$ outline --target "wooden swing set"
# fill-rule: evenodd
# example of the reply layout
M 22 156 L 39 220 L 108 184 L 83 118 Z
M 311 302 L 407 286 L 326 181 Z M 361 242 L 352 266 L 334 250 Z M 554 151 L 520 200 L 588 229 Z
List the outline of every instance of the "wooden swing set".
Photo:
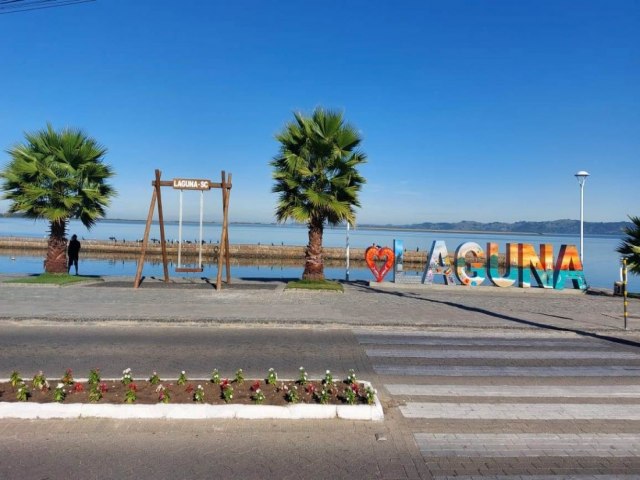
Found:
M 142 280 L 142 273 L 154 211 L 157 203 L 160 238 L 165 283 L 169 282 L 168 261 L 162 205 L 161 187 L 171 187 L 180 191 L 179 219 L 178 260 L 175 272 L 202 272 L 203 228 L 204 192 L 214 188 L 220 188 L 222 192 L 222 206 L 223 216 L 221 237 L 218 252 L 218 268 L 216 282 L 216 290 L 220 291 L 222 284 L 222 275 L 223 257 L 226 264 L 226 283 L 231 284 L 229 252 L 228 223 L 228 215 L 230 191 L 232 187 L 232 174 L 226 175 L 225 171 L 221 171 L 221 183 L 216 183 L 206 179 L 188 179 L 178 178 L 168 181 L 161 181 L 161 170 L 155 169 L 155 178 L 152 182 L 153 191 L 142 244 L 141 251 L 134 283 L 134 288 L 138 288 Z M 198 248 L 198 267 L 183 267 L 182 262 L 182 231 L 183 205 L 182 198 L 184 190 L 193 190 L 200 191 L 199 243 Z

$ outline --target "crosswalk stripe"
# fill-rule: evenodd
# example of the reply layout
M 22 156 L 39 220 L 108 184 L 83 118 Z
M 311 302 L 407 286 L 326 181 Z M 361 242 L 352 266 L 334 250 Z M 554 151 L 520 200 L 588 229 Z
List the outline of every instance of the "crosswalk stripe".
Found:
M 448 397 L 532 397 L 555 398 L 577 398 L 581 397 L 592 398 L 640 398 L 640 385 L 623 385 L 569 386 L 541 385 L 531 386 L 515 385 L 497 385 L 493 386 L 477 385 L 470 386 L 466 385 L 442 385 L 384 384 L 386 390 L 392 395 L 419 396 Z
M 437 419 L 470 419 L 493 420 L 640 420 L 640 404 L 615 405 L 611 404 L 598 404 L 520 403 L 428 403 L 410 402 L 399 408 L 405 418 Z
M 432 478 L 435 480 L 640 480 L 640 475 L 628 474 L 621 474 L 609 475 L 605 474 L 581 475 L 553 474 L 551 475 L 464 475 L 446 476 L 437 475 Z
M 578 366 L 566 367 L 554 366 L 536 367 L 524 366 L 520 367 L 504 366 L 443 366 L 389 365 L 373 364 L 374 372 L 383 375 L 412 376 L 436 376 L 501 377 L 505 376 L 518 377 L 635 377 L 640 376 L 640 366 Z
M 608 359 L 613 360 L 636 359 L 640 359 L 640 353 L 630 352 L 575 351 L 559 350 L 554 351 L 544 350 L 508 351 L 473 350 L 436 350 L 414 349 L 385 349 L 366 349 L 366 352 L 369 357 L 408 358 L 426 358 L 433 359 L 444 358 L 449 359 L 453 358 L 470 359 L 524 359 L 528 360 L 563 359 L 586 359 L 603 360 Z
M 442 434 L 434 433 L 415 433 L 414 437 L 421 452 L 433 456 L 449 457 L 453 456 L 468 457 L 530 457 L 534 456 L 555 457 L 633 457 L 640 454 L 640 436 L 636 434 L 605 434 L 591 433 L 569 434 L 473 434 L 453 433 Z
M 392 336 L 364 335 L 357 337 L 358 342 L 363 345 L 413 345 L 436 346 L 472 346 L 507 347 L 530 347 L 534 346 L 538 347 L 606 349 L 610 349 L 615 346 L 605 341 L 594 341 L 578 339 L 574 340 L 550 340 L 526 339 L 482 338 L 447 337 L 417 336 Z

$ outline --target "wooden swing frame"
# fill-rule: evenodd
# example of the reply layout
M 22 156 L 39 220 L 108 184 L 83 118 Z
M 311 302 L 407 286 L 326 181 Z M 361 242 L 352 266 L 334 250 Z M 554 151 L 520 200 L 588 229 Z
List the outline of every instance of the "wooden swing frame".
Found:
M 216 183 L 209 180 L 194 179 L 190 180 L 176 179 L 169 181 L 161 181 L 161 170 L 155 169 L 155 179 L 151 183 L 153 190 L 139 259 L 133 288 L 138 288 L 142 280 L 142 274 L 146 252 L 148 245 L 149 235 L 155 209 L 157 203 L 164 278 L 165 283 L 169 283 L 168 262 L 162 204 L 161 187 L 170 187 L 181 190 L 208 190 L 212 188 L 220 188 L 222 192 L 223 220 L 218 255 L 218 268 L 216 280 L 216 290 L 221 290 L 222 284 L 223 257 L 226 265 L 226 283 L 230 285 L 231 281 L 229 251 L 228 222 L 229 199 L 232 186 L 232 173 L 226 175 L 225 171 L 221 171 L 221 183 Z M 180 268 L 175 270 L 181 272 L 199 272 L 203 269 Z M 202 249 L 202 244 L 198 247 Z

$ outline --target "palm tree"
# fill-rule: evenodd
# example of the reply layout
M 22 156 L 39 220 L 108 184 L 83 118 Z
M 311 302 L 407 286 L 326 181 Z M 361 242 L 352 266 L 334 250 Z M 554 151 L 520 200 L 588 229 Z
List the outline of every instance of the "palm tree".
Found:
M 105 208 L 116 191 L 105 181 L 113 176 L 112 168 L 102 162 L 107 150 L 79 129 L 67 128 L 56 132 L 49 123 L 45 129 L 32 133 L 25 133 L 25 143 L 16 145 L 6 152 L 10 155 L 10 161 L 0 173 L 4 194 L 3 198 L 11 201 L 9 213 L 22 213 L 28 218 L 49 220 L 50 224 L 48 247 L 44 266 L 47 273 L 67 273 L 66 249 L 67 245 L 66 232 L 68 221 L 73 218 L 79 219 L 89 230 L 98 219 L 105 216 Z
M 295 112 L 294 120 L 286 125 L 276 138 L 281 143 L 279 154 L 269 163 L 273 168 L 274 185 L 272 191 L 279 194 L 276 215 L 278 223 L 288 219 L 307 224 L 309 241 L 305 251 L 305 267 L 302 279 L 307 280 L 324 280 L 324 273 L 322 253 L 323 230 L 325 222 L 334 225 L 344 222 L 355 223 L 354 207 L 359 207 L 358 194 L 366 180 L 358 173 L 357 167 L 366 162 L 366 155 L 357 149 L 362 140 L 355 127 L 344 123 L 342 114 L 317 107 L 310 118 Z
M 632 223 L 632 225 L 624 228 L 623 231 L 627 236 L 617 248 L 617 252 L 623 255 L 627 260 L 627 264 L 630 271 L 636 275 L 640 275 L 640 217 L 629 216 Z

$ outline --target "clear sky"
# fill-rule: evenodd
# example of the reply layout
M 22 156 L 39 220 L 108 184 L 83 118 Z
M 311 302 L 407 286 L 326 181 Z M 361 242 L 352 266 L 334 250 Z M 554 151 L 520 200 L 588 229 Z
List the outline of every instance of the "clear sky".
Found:
M 585 188 L 585 221 L 619 221 L 640 213 L 640 0 L 545 0 L 299 1 L 100 0 L 76 5 L 0 15 L 0 164 L 8 162 L 7 149 L 23 139 L 23 132 L 45 127 L 79 126 L 109 149 L 106 160 L 118 174 L 112 181 L 119 193 L 108 212 L 109 218 L 144 218 L 148 210 L 154 169 L 161 168 L 164 178 L 183 177 L 219 179 L 221 169 L 233 173 L 230 220 L 274 222 L 275 198 L 268 161 L 279 151 L 274 136 L 297 110 L 309 113 L 317 106 L 340 110 L 361 131 L 368 162 L 361 171 L 368 181 L 362 190 L 358 223 L 402 224 L 429 221 L 532 221 L 579 217 L 579 186 L 572 174 L 581 169 L 591 173 Z M 219 190 L 207 195 L 206 219 L 220 220 L 221 203 Z M 167 215 L 177 216 L 177 195 L 166 188 L 163 193 Z M 197 194 L 185 195 L 185 217 L 198 217 Z M 0 212 L 6 211 L 9 203 L 2 201 Z

